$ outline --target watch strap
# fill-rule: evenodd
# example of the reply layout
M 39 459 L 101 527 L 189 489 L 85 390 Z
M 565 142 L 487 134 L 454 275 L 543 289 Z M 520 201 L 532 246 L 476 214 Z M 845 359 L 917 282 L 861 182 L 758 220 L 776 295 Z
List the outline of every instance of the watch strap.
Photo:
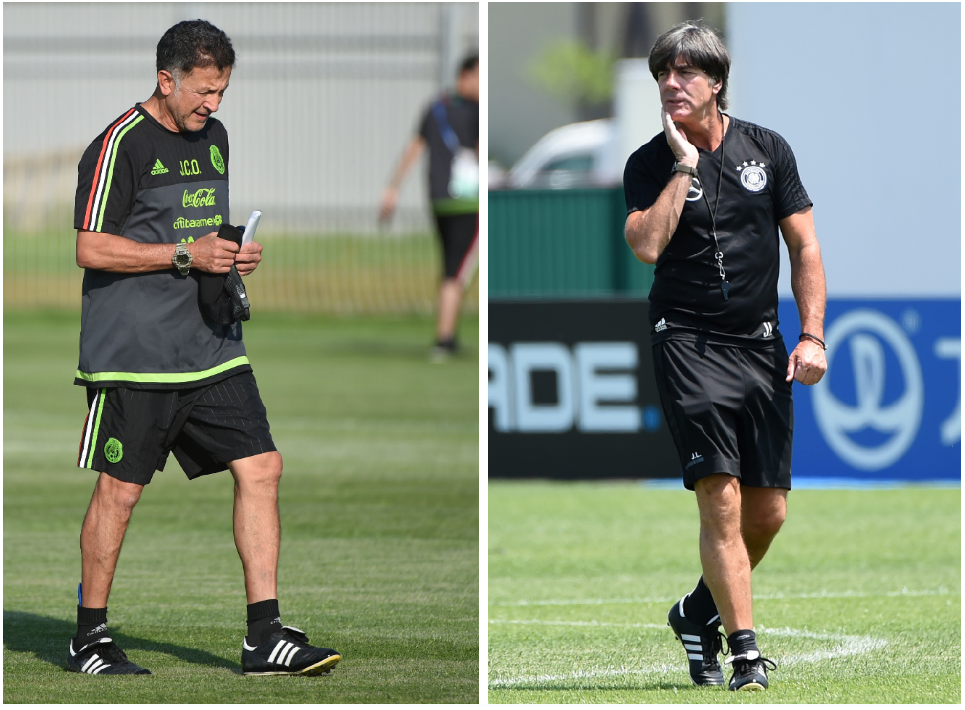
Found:
M 697 168 L 694 166 L 689 166 L 682 164 L 678 162 L 675 162 L 673 172 L 679 172 L 688 174 L 694 177 L 698 176 L 697 175 Z

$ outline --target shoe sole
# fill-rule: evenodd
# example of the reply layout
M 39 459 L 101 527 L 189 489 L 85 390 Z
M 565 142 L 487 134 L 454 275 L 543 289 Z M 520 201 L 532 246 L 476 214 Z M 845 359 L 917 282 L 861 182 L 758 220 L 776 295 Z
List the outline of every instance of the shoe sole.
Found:
M 757 691 L 766 690 L 766 686 L 763 685 L 757 682 L 751 682 L 732 690 L 737 691 Z
M 72 665 L 69 661 L 65 667 L 65 671 L 85 675 L 110 675 L 114 676 L 121 675 L 151 675 L 152 673 L 147 669 L 141 669 L 138 671 L 133 671 L 129 673 L 114 673 L 110 674 L 90 673 L 83 671 L 81 667 Z
M 295 676 L 299 675 L 310 676 L 328 674 L 341 659 L 341 655 L 335 655 L 327 658 L 310 667 L 297 671 L 278 671 L 256 672 L 244 672 L 243 676 Z

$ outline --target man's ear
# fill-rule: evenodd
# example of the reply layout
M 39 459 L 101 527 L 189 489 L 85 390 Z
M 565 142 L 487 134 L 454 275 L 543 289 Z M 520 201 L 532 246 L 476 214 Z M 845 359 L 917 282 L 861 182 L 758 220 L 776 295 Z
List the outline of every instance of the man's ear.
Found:
M 158 87 L 164 96 L 170 96 L 175 90 L 176 86 L 173 75 L 168 70 L 161 70 L 157 72 L 158 83 Z

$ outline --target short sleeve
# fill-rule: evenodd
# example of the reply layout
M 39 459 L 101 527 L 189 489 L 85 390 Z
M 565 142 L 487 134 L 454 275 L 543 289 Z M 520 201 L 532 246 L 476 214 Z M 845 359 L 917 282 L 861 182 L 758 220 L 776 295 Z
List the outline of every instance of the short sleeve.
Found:
M 431 106 L 424 113 L 419 125 L 418 133 L 425 141 L 429 142 L 429 134 L 431 123 Z
M 810 199 L 802 183 L 799 175 L 795 157 L 788 143 L 781 137 L 775 134 L 775 141 L 774 152 L 775 158 L 774 171 L 776 182 L 774 194 L 775 214 L 778 221 L 813 204 Z
M 130 141 L 119 140 L 109 141 L 109 132 L 91 144 L 85 152 L 78 166 L 78 183 L 75 199 L 74 229 L 119 234 L 131 212 L 137 189 L 138 173 Z
M 223 158 L 225 165 L 225 174 L 228 175 L 228 168 L 230 161 L 230 147 L 227 132 L 223 127 L 223 136 L 222 140 L 224 145 Z
M 666 170 L 661 170 L 661 166 L 664 161 L 659 161 L 655 151 L 651 150 L 653 144 L 648 144 L 631 155 L 625 168 L 624 175 L 624 189 L 627 213 L 646 210 L 655 203 L 668 182 L 672 165 L 662 165 Z

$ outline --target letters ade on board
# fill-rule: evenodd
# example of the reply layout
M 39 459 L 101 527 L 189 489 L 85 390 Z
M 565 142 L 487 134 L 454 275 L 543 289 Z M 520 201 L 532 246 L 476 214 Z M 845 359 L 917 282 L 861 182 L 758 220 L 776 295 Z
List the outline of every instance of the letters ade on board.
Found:
M 647 300 L 638 299 L 602 299 L 587 301 L 492 301 L 489 305 L 489 476 L 495 478 L 559 478 L 563 479 L 650 478 L 680 477 L 680 465 L 660 406 L 652 369 Z

